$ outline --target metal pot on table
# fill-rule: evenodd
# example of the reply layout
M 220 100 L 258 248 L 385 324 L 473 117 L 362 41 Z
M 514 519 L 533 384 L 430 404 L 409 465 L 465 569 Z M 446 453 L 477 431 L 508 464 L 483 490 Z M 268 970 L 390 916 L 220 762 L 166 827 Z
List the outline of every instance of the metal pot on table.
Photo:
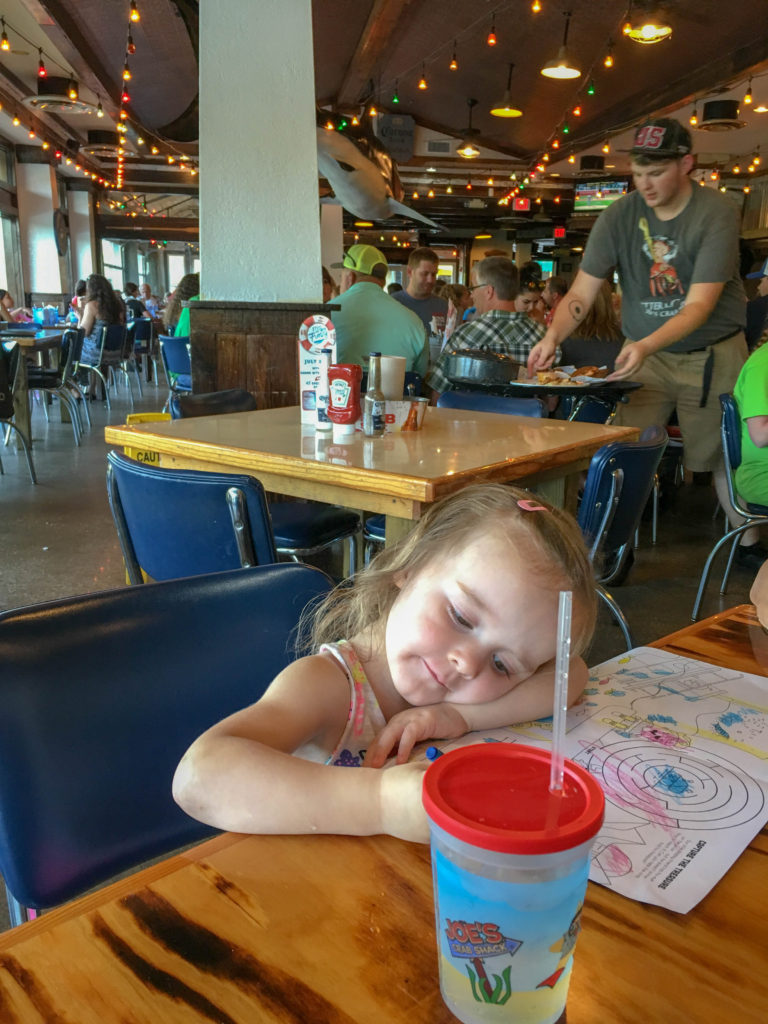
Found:
M 461 349 L 449 354 L 446 361 L 446 375 L 449 380 L 459 383 L 463 382 L 478 384 L 507 384 L 518 379 L 522 365 L 510 356 L 492 351 L 484 346 L 477 349 Z

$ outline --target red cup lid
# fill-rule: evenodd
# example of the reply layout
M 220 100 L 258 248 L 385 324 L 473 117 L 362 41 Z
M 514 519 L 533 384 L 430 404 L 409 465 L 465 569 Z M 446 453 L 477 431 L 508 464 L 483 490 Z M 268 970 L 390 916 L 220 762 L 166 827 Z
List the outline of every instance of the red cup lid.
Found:
M 601 827 L 604 813 L 604 795 L 599 785 L 587 771 L 567 758 L 564 763 L 564 781 L 562 795 L 554 796 L 549 792 L 550 770 L 550 751 L 515 743 L 473 744 L 453 750 L 436 760 L 424 774 L 423 802 L 430 819 L 447 833 L 469 844 L 490 850 L 513 854 L 531 854 L 557 852 L 578 846 L 592 839 Z

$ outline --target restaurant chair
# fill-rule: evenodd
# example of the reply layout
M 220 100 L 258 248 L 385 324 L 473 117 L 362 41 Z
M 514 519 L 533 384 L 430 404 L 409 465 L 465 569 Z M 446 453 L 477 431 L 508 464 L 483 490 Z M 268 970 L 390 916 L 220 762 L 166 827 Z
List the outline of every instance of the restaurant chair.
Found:
M 437 408 L 459 409 L 540 418 L 545 416 L 544 402 L 537 398 L 513 398 L 478 392 L 467 392 L 456 390 L 443 392 L 437 400 Z M 366 566 L 370 563 L 374 546 L 385 544 L 385 515 L 372 515 L 364 523 L 363 531 L 364 547 L 364 562 Z
M 358 514 L 321 503 L 278 502 L 269 509 L 261 482 L 247 475 L 171 469 L 139 462 L 113 451 L 108 453 L 107 484 L 110 505 L 131 585 L 143 583 L 142 569 L 153 581 L 276 562 L 280 553 L 296 561 L 343 539 L 348 539 L 350 572 L 356 567 L 356 535 L 361 528 Z
M 28 390 L 41 392 L 44 397 L 43 409 L 48 420 L 48 412 L 45 398 L 50 395 L 57 398 L 68 410 L 73 430 L 75 444 L 79 446 L 83 430 L 78 399 L 85 410 L 90 427 L 90 416 L 86 401 L 74 378 L 74 369 L 80 359 L 84 338 L 84 333 L 81 327 L 64 331 L 59 356 L 59 366 L 55 368 L 29 366 L 27 370 Z
M 133 391 L 131 381 L 131 372 L 136 376 L 139 398 L 143 395 L 141 383 L 141 373 L 135 351 L 134 342 L 130 322 L 125 326 L 125 337 L 121 353 L 119 368 L 111 370 L 116 377 L 118 372 L 122 374 L 126 382 L 130 394 L 131 406 L 134 409 Z
M 14 394 L 15 384 L 19 370 L 19 359 L 23 358 L 21 346 L 13 344 L 10 353 L 0 344 L 0 422 L 6 434 L 6 443 L 10 430 L 14 432 L 24 451 L 30 475 L 33 483 L 37 483 L 36 473 L 32 456 L 30 440 L 19 426 L 13 420 L 15 412 L 14 405 Z M 0 474 L 4 473 L 3 464 L 0 458 Z
M 170 411 L 172 419 L 189 418 L 238 412 L 253 411 L 257 409 L 257 402 L 254 396 L 246 390 L 241 388 L 234 388 L 221 391 L 198 394 L 173 394 L 170 401 Z
M 439 397 L 436 404 L 438 408 L 457 409 L 463 409 L 473 411 L 542 418 L 546 416 L 545 407 L 542 400 L 535 397 L 525 398 L 509 397 L 481 392 L 475 392 L 456 390 L 442 392 Z
M 617 621 L 629 651 L 633 644 L 627 620 L 615 599 L 602 586 L 621 580 L 631 553 L 633 538 L 652 488 L 658 466 L 667 444 L 667 433 L 662 427 L 652 426 L 642 432 L 638 441 L 611 442 L 598 450 L 591 459 L 577 516 L 580 528 L 589 548 L 589 554 L 595 573 L 597 593 Z
M 134 357 L 140 357 L 145 378 L 148 382 L 152 382 L 153 376 L 156 384 L 158 379 L 156 361 L 154 357 L 152 344 L 153 336 L 153 327 L 152 320 L 145 317 L 139 317 L 127 323 L 128 332 L 132 339 Z
M 332 581 L 317 568 L 289 563 L 271 565 L 68 598 L 0 613 L 0 830 L 0 872 L 5 880 L 12 925 L 27 918 L 27 908 L 48 909 L 145 862 L 216 834 L 214 829 L 189 817 L 172 801 L 171 786 L 176 765 L 192 741 L 211 725 L 259 698 L 275 676 L 296 657 L 292 641 L 303 608 L 329 591 Z
M 768 506 L 742 501 L 736 490 L 734 477 L 742 459 L 741 440 L 741 419 L 738 407 L 733 395 L 727 393 L 719 395 L 722 410 L 721 423 L 721 435 L 730 509 L 745 520 L 739 526 L 728 529 L 712 548 L 702 571 L 692 614 L 692 621 L 697 621 L 702 601 L 714 560 L 722 547 L 730 541 L 731 546 L 721 584 L 720 595 L 726 593 L 729 576 L 741 535 L 751 527 L 768 524 Z
M 192 393 L 190 345 L 190 337 L 176 337 L 160 335 L 158 339 L 160 347 L 161 358 L 169 389 L 169 393 L 163 411 L 168 410 L 173 394 Z
M 78 369 L 88 370 L 90 380 L 95 375 L 101 381 L 107 408 L 111 409 L 109 390 L 109 382 L 115 366 L 120 366 L 126 340 L 126 329 L 125 325 L 114 324 L 103 327 L 100 341 L 99 354 L 95 363 L 90 364 L 79 361 Z M 133 408 L 133 397 L 131 391 L 131 405 Z

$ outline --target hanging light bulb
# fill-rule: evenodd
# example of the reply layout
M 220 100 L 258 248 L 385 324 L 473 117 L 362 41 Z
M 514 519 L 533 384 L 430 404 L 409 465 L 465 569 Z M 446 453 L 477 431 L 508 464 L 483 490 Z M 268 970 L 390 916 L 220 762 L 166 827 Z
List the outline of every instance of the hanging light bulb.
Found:
M 698 114 L 696 106 L 694 106 L 692 113 L 689 119 L 689 124 L 695 127 L 698 123 Z
M 572 164 L 575 163 L 575 156 L 574 154 L 570 154 L 568 158 L 568 163 Z
M 743 191 L 745 194 L 749 194 L 751 190 L 750 186 L 746 185 L 743 187 Z
M 0 18 L 0 23 L 2 27 L 2 32 L 0 35 L 0 50 L 6 51 L 10 51 L 10 45 L 7 34 L 5 24 L 4 18 Z
M 372 104 L 368 112 L 370 118 L 377 116 L 378 111 L 374 104 Z
M 540 0 L 533 0 L 531 7 L 532 13 L 538 13 L 542 10 Z
M 579 103 L 573 108 L 572 112 L 573 116 L 574 116 L 578 117 L 582 115 L 582 109 Z
M 97 118 L 102 118 L 105 116 L 102 104 L 99 98 L 96 113 Z
M 42 49 L 39 49 L 38 78 L 44 78 L 47 76 L 47 72 L 45 64 L 43 58 L 43 53 Z
M 449 70 L 454 71 L 458 69 L 458 64 L 456 52 L 456 41 L 454 41 L 453 54 L 451 60 L 449 64 Z
M 132 55 L 136 53 L 136 48 L 135 43 L 129 30 L 128 34 L 126 47 L 128 54 Z
M 423 91 L 428 89 L 428 84 L 425 75 L 425 66 L 423 63 L 421 77 L 418 84 L 418 88 Z
M 741 169 L 739 164 L 735 163 L 732 168 L 732 173 L 736 175 L 740 173 Z
M 434 194 L 434 189 L 430 188 L 427 194 L 428 198 L 434 198 L 435 192 Z
M 487 38 L 487 45 L 491 46 L 495 46 L 497 42 L 497 38 L 495 32 L 495 11 L 492 16 L 492 21 L 491 28 L 489 34 Z
M 558 149 L 560 147 L 560 143 L 558 139 L 554 138 L 551 143 L 551 147 L 554 149 Z
M 140 21 L 140 13 L 137 6 L 135 0 L 131 0 L 129 17 L 131 22 L 136 23 Z
M 562 130 L 563 134 L 567 134 L 570 132 L 570 128 L 567 122 L 564 122 L 562 126 Z
M 72 100 L 77 100 L 79 95 L 77 83 L 71 77 L 68 84 L 67 93 L 68 97 Z
M 606 139 L 602 146 L 602 152 L 607 155 L 610 151 L 610 146 L 609 141 L 610 140 Z
M 571 15 L 570 11 L 565 14 L 565 24 L 563 42 L 556 57 L 545 64 L 540 73 L 546 77 L 558 79 L 568 79 L 580 77 L 581 71 L 567 53 L 567 41 Z
M 761 159 L 759 151 L 761 147 L 758 145 L 752 158 L 753 164 L 758 165 L 761 163 Z
M 399 104 L 398 85 L 397 80 L 396 80 L 393 94 L 392 99 L 392 104 Z M 353 117 L 353 125 L 356 119 Z
M 129 81 L 132 77 L 128 62 L 126 61 L 124 65 L 124 68 L 122 73 L 122 77 L 124 81 Z
M 466 190 L 471 191 L 472 187 L 471 178 L 468 178 L 466 185 Z
M 446 189 L 446 194 L 452 194 L 453 192 L 452 185 L 449 183 Z
M 609 40 L 607 47 L 605 56 L 603 60 L 603 64 L 605 68 L 609 69 L 614 66 L 613 49 L 613 42 Z
M 752 81 L 750 77 L 747 90 L 743 98 L 743 103 L 746 105 L 751 105 L 753 101 L 752 86 Z
M 591 96 L 595 94 L 596 89 L 595 88 L 594 80 L 591 78 L 587 90 L 587 94 Z

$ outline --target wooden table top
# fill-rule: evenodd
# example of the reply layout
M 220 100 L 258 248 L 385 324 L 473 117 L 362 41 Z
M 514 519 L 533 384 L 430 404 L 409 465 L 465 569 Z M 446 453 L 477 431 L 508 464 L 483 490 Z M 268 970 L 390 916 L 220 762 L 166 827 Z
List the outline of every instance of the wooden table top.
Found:
M 360 432 L 341 445 L 325 441 L 319 458 L 313 426 L 300 423 L 298 406 L 252 412 L 134 425 L 108 425 L 105 429 L 105 440 L 117 445 L 158 451 L 163 454 L 254 472 L 318 482 L 331 482 L 360 492 L 367 491 L 429 503 L 472 482 L 484 480 L 506 481 L 572 470 L 609 441 L 636 438 L 638 431 L 630 428 L 434 408 L 427 408 L 422 431 L 388 434 L 378 438 L 366 438 Z
M 428 848 L 386 837 L 250 836 L 224 834 L 0 936 L 0 1019 L 6 1024 L 155 1024 L 290 1022 L 294 1024 L 446 1024 L 455 1020 L 440 998 Z M 627 899 L 590 882 L 568 1000 L 568 1024 L 764 1024 L 768 1000 L 765 952 L 768 947 L 768 836 L 764 830 L 696 909 L 684 916 Z M 766 675 L 768 662 L 753 636 L 756 619 L 747 605 L 696 624 L 655 644 L 662 649 Z
M 22 348 L 40 351 L 56 347 L 60 344 L 63 338 L 63 331 L 57 327 L 48 329 L 41 329 L 35 332 L 21 330 L 17 332 L 13 330 L 0 332 L 0 342 L 7 340 L 13 341 Z

